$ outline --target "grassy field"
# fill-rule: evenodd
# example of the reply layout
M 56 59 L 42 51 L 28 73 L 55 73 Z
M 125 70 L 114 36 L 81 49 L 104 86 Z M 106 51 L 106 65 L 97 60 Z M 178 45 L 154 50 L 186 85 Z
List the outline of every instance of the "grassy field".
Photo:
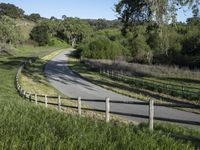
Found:
M 200 137 L 200 131 L 169 125 L 164 126 L 159 124 L 155 126 L 155 130 L 152 134 L 144 125 L 136 126 L 124 124 L 123 123 L 117 124 L 113 122 L 108 124 L 103 121 L 94 120 L 90 118 L 62 113 L 58 113 L 55 109 L 46 109 L 42 106 L 36 106 L 26 101 L 19 96 L 14 86 L 14 80 L 17 69 L 22 61 L 34 54 L 35 56 L 41 53 L 50 53 L 52 49 L 37 50 L 33 51 L 19 52 L 22 56 L 18 55 L 10 57 L 0 56 L 0 111 L 0 148 L 3 149 L 69 149 L 153 149 L 196 149 L 200 147 L 198 139 L 187 137 L 190 136 Z M 185 138 L 180 138 L 180 136 Z
M 106 72 L 102 75 L 109 75 L 110 78 L 112 78 L 117 81 L 120 80 L 126 83 L 136 87 L 145 89 L 159 93 L 162 93 L 173 96 L 186 99 L 197 103 L 200 102 L 199 96 L 200 88 L 200 71 L 198 70 L 192 70 L 184 68 L 173 67 L 157 65 L 147 65 L 132 63 L 118 62 L 107 60 L 99 60 L 85 59 L 84 61 L 91 69 L 99 71 L 101 68 L 101 72 Z

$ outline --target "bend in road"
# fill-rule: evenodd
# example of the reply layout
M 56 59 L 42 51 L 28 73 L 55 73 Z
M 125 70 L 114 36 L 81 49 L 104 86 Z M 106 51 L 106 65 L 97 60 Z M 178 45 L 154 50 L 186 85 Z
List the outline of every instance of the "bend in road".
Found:
M 89 82 L 85 80 L 79 76 L 73 73 L 69 68 L 67 63 L 68 57 L 70 54 L 72 50 L 66 50 L 55 57 L 45 65 L 45 72 L 50 83 L 57 89 L 65 95 L 72 98 L 76 98 L 80 96 L 84 99 L 104 99 L 108 97 L 112 100 L 135 101 L 140 101 L 133 98 L 132 98 L 119 94 L 113 92 L 100 87 Z M 155 117 L 167 118 L 171 119 L 187 121 L 191 121 L 198 122 L 200 125 L 200 115 L 195 114 L 175 109 L 164 107 L 156 106 L 155 109 Z M 135 114 L 144 115 L 148 115 L 148 106 L 135 105 L 125 104 L 112 104 L 111 107 L 111 111 Z M 105 110 L 105 104 L 103 103 L 91 102 L 84 102 L 84 103 L 93 107 L 99 109 Z M 127 117 L 123 116 L 124 118 L 132 120 L 139 122 L 145 122 L 148 120 L 147 119 L 135 117 Z

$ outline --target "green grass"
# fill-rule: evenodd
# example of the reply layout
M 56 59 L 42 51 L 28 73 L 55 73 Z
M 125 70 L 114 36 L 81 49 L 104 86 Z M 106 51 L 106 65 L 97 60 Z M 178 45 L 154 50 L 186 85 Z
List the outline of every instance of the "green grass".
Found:
M 170 135 L 167 128 L 162 126 L 157 129 L 152 134 L 146 127 L 140 126 L 127 125 L 122 123 L 119 124 L 113 123 L 108 124 L 103 121 L 94 120 L 90 118 L 82 117 L 63 113 L 59 113 L 53 109 L 46 109 L 42 106 L 36 106 L 33 104 L 26 101 L 19 96 L 14 86 L 14 80 L 17 69 L 21 61 L 22 61 L 27 57 L 33 54 L 33 52 L 26 51 L 23 55 L 23 57 L 16 56 L 12 57 L 0 57 L 0 110 L 0 149 L 67 149 L 153 149 L 151 150 L 158 149 L 197 149 L 200 145 L 192 140 L 185 140 L 172 136 L 172 133 L 183 135 L 186 134 L 190 134 L 199 137 L 200 135 L 199 131 L 196 131 L 180 127 L 183 131 L 179 132 L 181 129 L 175 130 L 177 127 L 170 130 Z M 42 50 L 42 53 L 46 53 L 51 51 L 51 49 Z M 34 52 L 38 55 L 40 54 L 39 50 Z
M 111 78 L 117 82 L 118 81 L 124 82 L 132 86 L 145 89 L 159 93 L 163 93 L 169 95 L 179 98 L 183 98 L 193 102 L 195 103 L 199 103 L 200 101 L 199 97 L 200 87 L 199 82 L 200 84 L 200 72 L 197 70 L 181 69 L 176 67 L 172 67 L 152 65 L 148 65 L 136 64 L 134 63 L 130 64 L 123 62 L 118 62 L 106 60 L 97 60 L 85 59 L 84 61 L 86 65 L 92 69 L 92 70 L 99 71 L 101 68 L 102 72 L 103 72 L 102 68 L 106 68 L 102 74 L 110 78 Z M 124 75 L 128 73 L 133 75 Z
M 47 55 L 47 54 L 56 50 L 61 49 L 68 47 L 70 47 L 65 43 L 60 43 L 62 44 L 51 46 L 46 45 L 48 46 L 46 46 L 36 47 L 32 45 L 23 45 L 17 46 L 17 47 L 15 51 L 15 56 L 24 56 L 37 57 L 39 55 L 41 57 Z
M 34 63 L 33 61 L 31 64 L 25 66 L 25 67 L 22 71 L 20 78 L 20 83 L 23 89 L 30 93 L 45 94 L 52 95 L 50 96 L 55 96 L 62 95 L 62 94 L 50 85 L 45 75 L 44 70 L 45 64 L 52 58 L 64 50 L 67 50 L 65 49 L 58 49 L 55 51 L 50 53 L 50 54 L 43 57 L 37 58 Z M 50 50 L 51 52 L 51 49 Z
M 148 77 L 143 78 L 137 77 L 132 77 L 123 75 L 117 76 L 119 75 L 112 75 L 110 71 L 110 74 L 104 73 L 102 73 L 102 75 L 112 79 L 112 80 L 119 81 L 123 82 L 130 85 L 130 86 L 134 86 L 136 87 L 145 89 L 157 92 L 158 93 L 162 93 L 181 98 L 187 99 L 188 101 L 192 101 L 195 103 L 200 103 L 199 92 L 200 92 L 200 88 L 198 87 L 198 83 L 196 84 L 189 85 L 189 82 L 188 85 L 184 84 L 175 84 L 174 82 L 168 83 L 170 82 L 166 82 L 166 83 L 161 80 L 156 79 L 158 78 Z

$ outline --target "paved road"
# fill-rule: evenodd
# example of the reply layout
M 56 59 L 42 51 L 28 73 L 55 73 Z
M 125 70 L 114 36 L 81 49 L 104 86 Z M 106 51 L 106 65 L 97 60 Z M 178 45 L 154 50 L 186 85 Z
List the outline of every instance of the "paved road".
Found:
M 67 63 L 68 57 L 68 55 L 72 52 L 68 50 L 66 50 L 55 57 L 50 61 L 47 64 L 45 68 L 45 72 L 50 83 L 57 89 L 67 96 L 74 98 L 76 98 L 80 96 L 84 99 L 104 99 L 108 97 L 112 100 L 139 101 L 122 95 L 121 95 L 102 88 L 91 83 L 81 78 L 70 70 Z M 195 114 L 182 111 L 174 109 L 163 107 L 155 107 L 155 115 L 156 117 L 160 117 L 174 119 L 191 121 L 195 121 L 200 123 L 200 115 Z M 113 111 L 136 114 L 144 115 L 148 115 L 148 106 L 133 105 L 123 104 L 112 104 L 111 107 L 111 111 Z M 95 108 L 101 109 L 105 109 L 105 104 L 102 103 L 88 102 L 85 103 Z M 131 119 L 139 122 L 148 121 L 145 119 L 143 119 L 135 117 L 124 117 L 127 119 Z

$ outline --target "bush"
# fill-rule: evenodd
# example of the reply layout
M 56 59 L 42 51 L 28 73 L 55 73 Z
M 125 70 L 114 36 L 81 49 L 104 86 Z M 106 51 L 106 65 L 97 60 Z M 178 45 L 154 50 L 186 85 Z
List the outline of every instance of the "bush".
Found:
M 103 36 L 99 36 L 94 38 L 93 39 L 89 38 L 84 41 L 79 48 L 82 52 L 82 56 L 84 57 L 96 59 L 116 59 L 118 57 L 122 56 L 122 54 L 123 48 L 119 42 L 114 42 L 108 39 L 107 37 Z
M 145 63 L 150 63 L 152 62 L 153 54 L 150 47 L 149 46 L 146 41 L 145 37 L 143 35 L 139 35 L 136 37 L 130 38 L 129 40 L 131 43 L 129 47 L 129 50 L 133 59 L 134 62 Z
M 43 46 L 49 43 L 50 42 L 48 32 L 48 28 L 47 26 L 41 25 L 42 26 L 38 26 L 34 27 L 30 34 L 30 38 L 35 41 L 41 46 Z

